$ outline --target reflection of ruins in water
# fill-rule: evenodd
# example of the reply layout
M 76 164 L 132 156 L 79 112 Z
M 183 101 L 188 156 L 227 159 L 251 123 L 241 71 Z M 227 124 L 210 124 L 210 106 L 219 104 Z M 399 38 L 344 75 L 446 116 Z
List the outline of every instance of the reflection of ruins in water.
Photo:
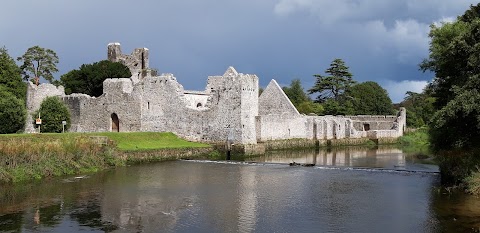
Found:
M 400 167 L 405 165 L 405 154 L 403 154 L 401 149 L 389 147 L 370 148 L 362 147 L 345 147 L 341 148 L 314 150 L 282 151 L 273 151 L 269 152 L 264 156 L 251 159 L 257 162 L 278 163 L 290 163 L 294 162 L 304 164 L 314 164 L 318 166 L 335 166 L 358 167 L 365 167 L 388 168 Z

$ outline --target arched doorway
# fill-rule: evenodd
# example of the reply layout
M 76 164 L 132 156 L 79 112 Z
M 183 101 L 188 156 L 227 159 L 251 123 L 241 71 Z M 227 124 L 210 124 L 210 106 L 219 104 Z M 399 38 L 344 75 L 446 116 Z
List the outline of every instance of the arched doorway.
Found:
M 111 132 L 119 132 L 119 119 L 116 113 L 112 113 L 111 116 Z

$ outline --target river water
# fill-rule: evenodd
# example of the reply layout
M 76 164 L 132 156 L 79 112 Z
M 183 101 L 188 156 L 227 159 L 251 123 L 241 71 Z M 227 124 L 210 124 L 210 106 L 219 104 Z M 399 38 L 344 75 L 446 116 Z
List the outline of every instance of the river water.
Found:
M 362 148 L 348 148 L 329 151 L 270 152 L 265 156 L 245 159 L 237 162 L 196 160 L 166 162 L 118 168 L 86 176 L 60 178 L 33 183 L 4 186 L 0 186 L 0 232 L 226 232 L 477 232 L 480 226 L 480 199 L 460 193 L 450 193 L 439 187 L 438 168 L 403 152 L 395 148 L 368 149 Z M 293 162 L 297 164 L 316 164 L 312 167 L 288 165 Z

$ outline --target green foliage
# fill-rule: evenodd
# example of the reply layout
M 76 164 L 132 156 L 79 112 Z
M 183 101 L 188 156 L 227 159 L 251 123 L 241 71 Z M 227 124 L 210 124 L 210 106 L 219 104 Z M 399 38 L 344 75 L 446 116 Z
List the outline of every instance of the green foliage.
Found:
M 308 90 L 309 94 L 317 93 L 318 95 L 316 101 L 318 103 L 322 103 L 324 114 L 333 115 L 349 115 L 354 114 L 355 111 L 350 94 L 351 88 L 356 82 L 352 79 L 352 75 L 349 71 L 349 68 L 345 65 L 344 61 L 340 59 L 334 59 L 327 70 L 325 72 L 329 76 L 324 76 L 317 74 L 313 75 L 316 77 L 316 81 L 313 87 Z
M 310 114 L 312 113 L 318 115 L 322 115 L 324 110 L 322 105 L 318 103 L 314 103 L 308 96 L 305 92 L 303 88 L 299 79 L 293 79 L 289 87 L 284 87 L 282 88 L 285 93 L 300 113 L 305 114 Z
M 329 76 L 325 76 L 317 74 L 313 75 L 316 79 L 314 86 L 308 90 L 309 94 L 318 93 L 317 102 L 323 103 L 329 99 L 333 99 L 339 101 L 342 95 L 349 90 L 351 86 L 356 82 L 352 80 L 352 75 L 349 71 L 349 67 L 347 67 L 342 59 L 334 59 L 330 65 L 330 66 L 325 72 Z
M 468 10 L 453 23 L 445 23 L 440 26 L 432 25 L 430 33 L 431 40 L 429 57 L 421 65 L 421 69 L 435 72 L 436 77 L 429 87 L 435 100 L 435 106 L 437 110 L 430 123 L 430 130 L 432 145 L 437 150 L 471 150 L 480 147 L 478 143 L 480 139 L 480 95 L 478 89 L 480 85 L 480 39 L 480 2 Z
M 369 81 L 354 85 L 350 89 L 349 93 L 352 98 L 353 96 L 353 103 L 355 114 L 360 115 L 388 115 L 393 114 L 393 105 L 391 100 L 388 95 L 387 91 L 381 87 L 378 83 L 372 81 Z
M 23 63 L 20 67 L 24 76 L 24 80 L 31 80 L 32 78 L 37 80 L 42 77 L 51 83 L 54 81 L 53 73 L 58 72 L 56 65 L 59 61 L 58 57 L 54 51 L 50 49 L 46 49 L 38 46 L 33 46 L 26 51 L 25 54 L 17 58 L 18 61 L 22 61 Z
M 67 175 L 97 171 L 108 166 L 104 154 L 104 148 L 93 141 L 88 137 L 70 134 L 62 134 L 64 137 L 53 137 L 47 134 L 40 135 L 31 135 L 15 137 L 5 136 L 0 142 L 0 171 L 4 170 L 0 176 L 0 182 L 17 182 L 25 180 L 56 176 Z
M 304 90 L 299 79 L 293 79 L 289 87 L 284 87 L 282 88 L 285 93 L 289 98 L 294 105 L 294 106 L 298 107 L 301 103 L 308 101 L 309 101 L 309 98 L 304 91 Z
M 297 110 L 301 113 L 305 114 L 309 114 L 313 113 L 317 115 L 323 115 L 325 111 L 324 112 L 324 108 L 321 104 L 313 102 L 314 101 L 309 100 L 301 103 L 297 106 Z
M 328 99 L 327 101 L 323 103 L 324 110 L 324 114 L 329 115 L 354 115 L 355 113 L 354 107 L 352 101 L 350 100 L 345 100 L 343 99 L 339 101 L 337 101 L 333 99 Z
M 103 81 L 108 78 L 127 78 L 131 77 L 130 70 L 126 66 L 122 64 L 117 62 L 112 62 L 107 60 L 103 60 L 92 64 L 84 64 L 77 70 L 73 70 L 61 76 L 61 83 L 65 88 L 66 94 L 77 93 L 81 93 L 97 97 L 103 94 Z
M 457 21 L 450 23 L 445 23 L 440 26 L 431 25 L 431 30 L 429 35 L 431 39 L 429 58 L 424 60 L 420 66 L 425 72 L 427 70 L 435 72 L 436 77 L 431 85 L 433 92 L 433 97 L 436 97 L 435 107 L 439 109 L 446 105 L 450 100 L 454 99 L 456 94 L 453 91 L 452 87 L 463 87 L 467 82 L 469 77 L 479 73 L 480 61 L 480 41 L 477 39 L 480 38 L 480 18 L 478 13 L 480 9 L 480 3 L 466 11 L 464 15 L 458 17 Z
M 480 152 L 479 150 L 471 150 L 467 151 L 461 150 L 453 150 L 449 151 L 444 151 L 436 153 L 435 157 L 438 163 L 439 168 L 441 176 L 441 180 L 444 185 L 457 185 L 465 183 L 465 179 L 473 174 L 473 173 L 478 172 L 478 166 L 480 163 L 480 156 L 477 156 Z
M 26 114 L 26 110 L 24 101 L 16 97 L 11 93 L 6 90 L 8 89 L 0 85 L 0 134 L 16 133 L 22 131 L 25 124 Z
M 154 161 L 178 159 L 178 155 L 166 156 L 158 156 L 157 149 L 179 149 L 205 147 L 210 147 L 210 145 L 186 141 L 171 133 L 138 132 L 140 133 L 75 133 L 53 134 L 48 133 L 38 134 L 20 134 L 0 135 L 0 182 L 17 182 L 32 179 L 40 179 L 46 177 L 95 172 L 110 166 L 125 166 L 128 161 Z M 90 136 L 106 136 L 115 141 L 115 144 L 101 145 Z M 135 158 L 138 151 L 140 156 L 145 156 L 148 158 Z M 130 151 L 127 153 L 120 152 L 116 149 Z M 118 149 L 111 145 L 118 144 Z
M 65 131 L 69 128 L 71 123 L 70 120 L 70 113 L 68 109 L 65 105 L 60 99 L 60 98 L 55 96 L 51 96 L 44 99 L 38 111 L 36 111 L 32 117 L 33 119 L 38 118 L 39 112 L 42 120 L 41 128 L 41 132 L 61 133 L 63 129 L 62 121 L 66 121 L 67 123 L 65 127 Z
M 405 107 L 407 111 L 407 126 L 412 128 L 416 128 L 424 126 L 429 122 L 436 110 L 434 106 L 435 98 L 430 96 L 427 89 L 422 92 L 423 93 L 407 92 L 404 100 L 400 104 L 400 106 Z
M 471 194 L 476 195 L 480 195 L 480 171 L 477 167 L 477 171 L 472 172 L 471 174 L 464 179 L 465 182 L 467 187 L 467 191 Z
M 472 77 L 472 86 L 467 85 L 464 89 L 458 89 L 454 92 L 456 95 L 454 99 L 448 102 L 448 104 L 440 110 L 435 113 L 430 124 L 430 132 L 433 146 L 437 150 L 464 149 L 468 150 L 470 149 L 479 148 L 480 136 L 480 93 L 477 88 L 480 84 L 480 76 L 478 75 Z
M 25 100 L 26 90 L 26 86 L 22 79 L 20 71 L 13 58 L 8 54 L 8 50 L 4 47 L 0 49 L 0 85 L 6 89 L 6 91 L 10 92 L 15 95 L 18 99 Z
M 427 147 L 430 145 L 429 138 L 428 129 L 424 127 L 425 128 L 420 128 L 412 132 L 407 133 L 403 136 L 399 138 L 399 143 L 403 146 L 412 146 L 423 147 Z

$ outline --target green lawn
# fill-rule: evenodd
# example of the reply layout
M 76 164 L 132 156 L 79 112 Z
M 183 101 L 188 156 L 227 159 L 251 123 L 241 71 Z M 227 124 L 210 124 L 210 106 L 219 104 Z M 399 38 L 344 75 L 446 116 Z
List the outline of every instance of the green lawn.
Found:
M 178 137 L 172 133 L 142 132 L 117 133 L 109 132 L 105 132 L 101 133 L 53 133 L 31 134 L 16 134 L 0 135 L 0 140 L 11 138 L 24 138 L 36 141 L 53 139 L 74 137 L 82 135 L 93 136 L 106 136 L 115 142 L 118 149 L 127 151 L 142 150 L 151 150 L 167 148 L 186 148 L 209 147 L 211 146 L 207 144 L 187 141 Z

